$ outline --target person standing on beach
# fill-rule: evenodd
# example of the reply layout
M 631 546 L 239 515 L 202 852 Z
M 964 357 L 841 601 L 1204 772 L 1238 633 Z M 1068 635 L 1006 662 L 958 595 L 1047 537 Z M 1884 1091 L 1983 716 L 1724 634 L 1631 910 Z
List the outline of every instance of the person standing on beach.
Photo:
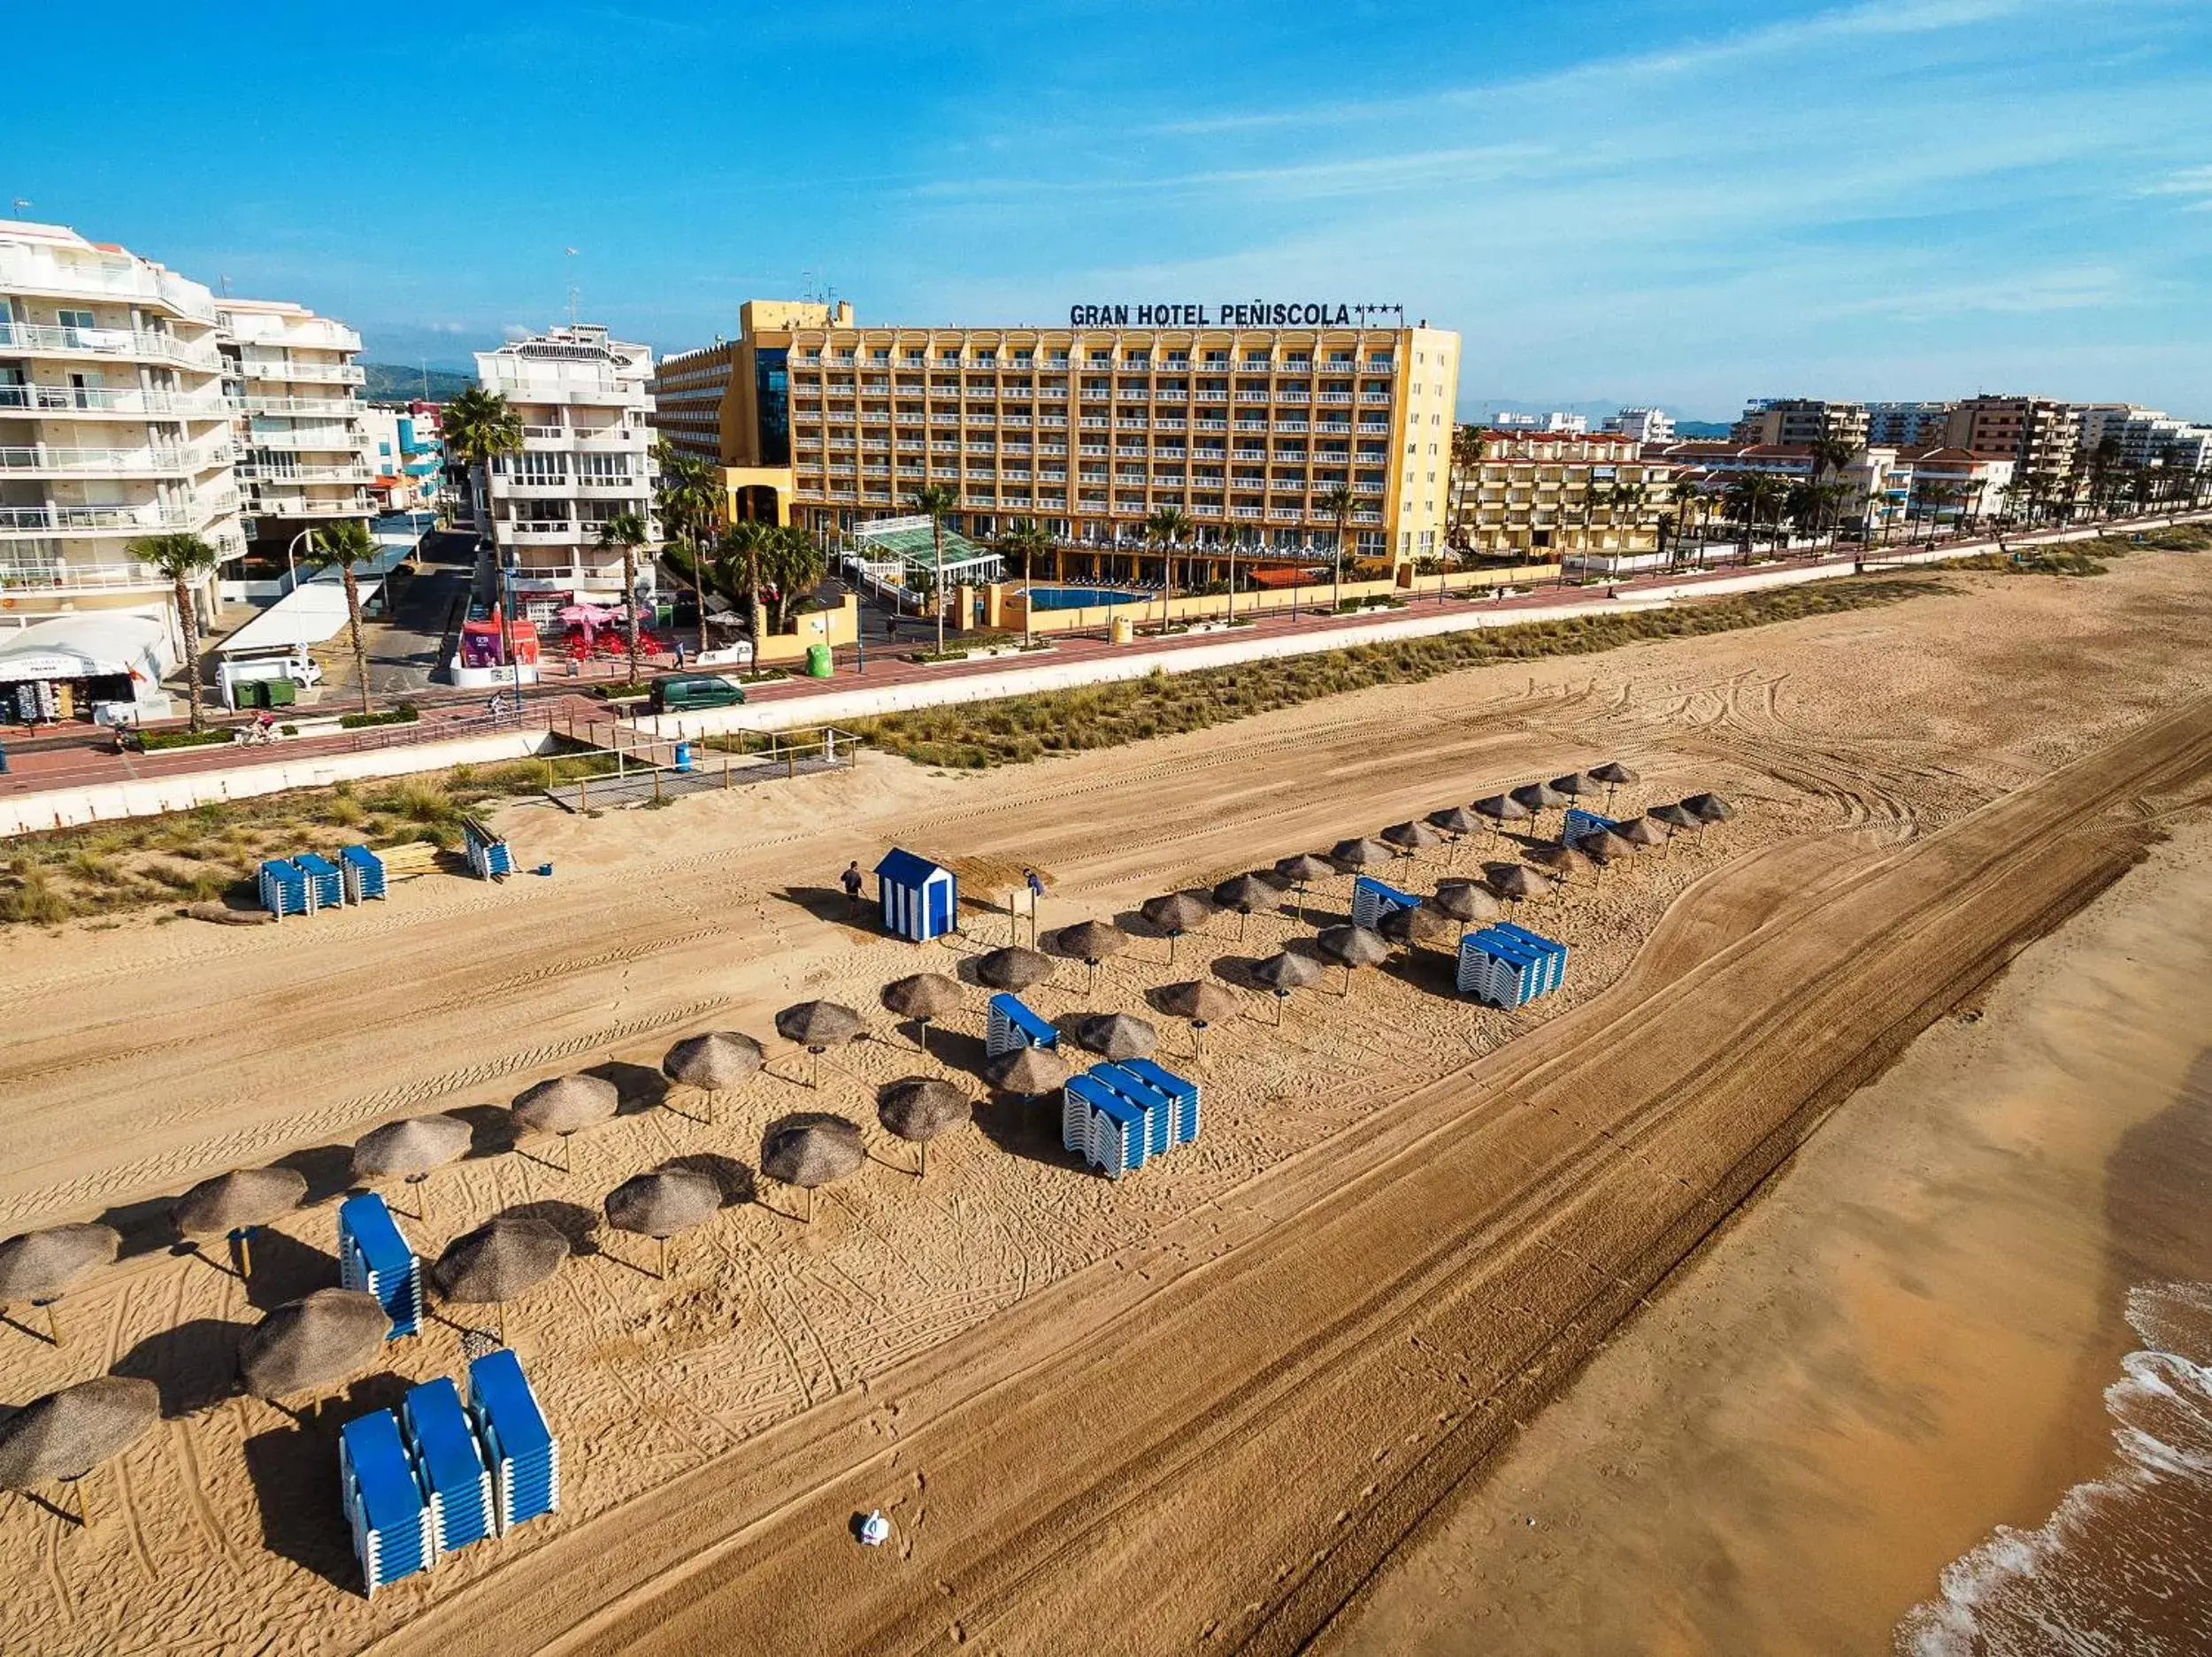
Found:
M 840 878 L 849 901 L 849 917 L 856 918 L 861 909 L 864 877 L 856 860 L 850 863 Z

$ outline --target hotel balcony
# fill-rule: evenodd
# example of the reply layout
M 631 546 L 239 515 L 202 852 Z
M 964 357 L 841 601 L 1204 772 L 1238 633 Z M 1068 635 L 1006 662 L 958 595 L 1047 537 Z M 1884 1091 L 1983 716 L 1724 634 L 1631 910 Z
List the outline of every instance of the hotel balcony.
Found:
M 311 518 L 368 518 L 375 512 L 375 502 L 365 494 L 346 496 L 271 495 L 260 493 L 248 509 L 248 516 L 288 519 Z
M 128 476 L 184 476 L 228 463 L 234 453 L 227 443 L 191 447 L 171 446 L 130 449 L 39 445 L 0 447 L 0 475 L 27 477 Z
M 204 519 L 186 506 L 150 502 L 131 505 L 74 506 L 0 506 L 0 537 L 70 535 L 145 534 L 192 528 Z
M 238 466 L 237 474 L 241 480 L 259 485 L 364 483 L 371 481 L 376 473 L 366 464 L 264 469 L 249 461 Z
M 329 398 L 248 395 L 227 399 L 229 408 L 250 414 L 275 417 L 341 417 L 359 419 L 365 412 L 363 403 L 349 398 Z
M 120 562 L 81 562 L 65 558 L 49 560 L 11 557 L 0 553 L 0 593 L 10 596 L 62 595 L 90 591 L 118 593 L 134 591 L 170 593 L 173 581 L 159 571 L 134 560 Z
M 178 364 L 212 371 L 219 366 L 219 358 L 212 343 L 188 342 L 171 335 L 127 328 L 77 327 L 0 321 L 0 352 L 45 357 L 88 357 L 109 360 L 140 360 Z
M 0 414 L 19 411 L 42 418 L 104 418 L 216 420 L 228 421 L 233 411 L 219 397 L 118 388 L 84 388 L 39 384 L 0 386 Z
M 211 325 L 217 319 L 214 297 L 171 273 L 134 262 L 127 266 L 45 257 L 29 247 L 13 246 L 0 250 L 0 288 L 42 296 L 123 300 L 159 306 L 183 317 Z
M 241 441 L 246 448 L 291 452 L 317 452 L 334 454 L 350 454 L 358 452 L 361 438 L 357 432 L 329 433 L 275 432 L 255 430 L 242 434 Z
M 260 359 L 242 361 L 235 366 L 238 376 L 246 380 L 296 383 L 330 383 L 357 385 L 365 383 L 365 372 L 359 365 L 350 364 Z M 226 372 L 231 372 L 231 365 L 226 364 Z

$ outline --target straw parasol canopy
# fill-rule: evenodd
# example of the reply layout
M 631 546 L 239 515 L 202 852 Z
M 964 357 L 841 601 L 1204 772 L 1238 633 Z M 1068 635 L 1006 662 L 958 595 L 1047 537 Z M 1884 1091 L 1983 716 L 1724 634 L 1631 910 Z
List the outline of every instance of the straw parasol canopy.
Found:
M 1663 844 L 1667 837 L 1648 817 L 1639 817 L 1617 825 L 1613 832 L 1617 837 L 1633 846 L 1647 848 Z
M 658 1276 L 665 1277 L 667 1239 L 705 1222 L 719 1209 L 722 1193 L 718 1182 L 705 1173 L 677 1166 L 667 1166 L 631 1178 L 608 1194 L 603 1205 L 610 1226 L 658 1240 Z
M 240 1362 L 247 1390 L 256 1397 L 272 1400 L 342 1382 L 378 1361 L 390 1329 L 390 1319 L 374 1295 L 364 1291 L 326 1287 L 280 1307 L 266 1316 L 242 1345 Z
M 1155 993 L 1155 1001 L 1160 1009 L 1172 1016 L 1183 1018 L 1201 1027 L 1233 1017 L 1243 1008 L 1242 999 L 1232 988 L 1210 979 L 1178 983 L 1164 986 Z
M 1526 854 L 1531 859 L 1542 864 L 1562 879 L 1586 874 L 1594 877 L 1595 864 L 1592 858 L 1576 848 L 1563 845 L 1545 845 L 1529 848 Z
M 1279 952 L 1257 963 L 1250 970 L 1251 978 L 1280 998 L 1297 989 L 1309 987 L 1318 979 L 1322 970 L 1318 963 L 1306 955 Z
M 1195 893 L 1179 891 L 1163 894 L 1146 900 L 1141 908 L 1141 913 L 1148 924 L 1172 938 L 1202 924 L 1214 913 L 1215 904 L 1210 897 Z
M 1602 789 L 1603 782 L 1590 773 L 1574 772 L 1552 779 L 1548 786 L 1561 794 L 1578 797 L 1594 794 Z
M 1478 883 L 1471 880 L 1455 880 L 1440 883 L 1435 894 L 1426 901 L 1440 913 L 1463 926 L 1496 918 L 1501 911 L 1496 899 Z
M 1428 849 L 1442 843 L 1444 837 L 1426 823 L 1416 820 L 1393 825 L 1382 830 L 1379 838 L 1385 842 L 1409 854 Z
M 959 1008 L 964 996 L 958 980 L 942 974 L 926 972 L 897 979 L 880 991 L 881 1005 L 895 1015 L 914 1020 L 920 1028 L 919 1047 L 926 1053 L 928 1028 L 931 1021 Z
M 1498 872 L 1493 878 L 1493 887 L 1499 896 L 1517 901 L 1525 901 L 1542 896 L 1552 890 L 1551 881 L 1523 865 L 1517 864 Z
M 813 1202 L 810 1192 L 818 1186 L 847 1177 L 861 1168 L 866 1155 L 859 1125 L 842 1116 L 823 1113 L 805 1113 L 772 1124 L 764 1137 L 760 1165 L 763 1172 L 777 1182 L 809 1191 L 806 1218 L 810 1222 Z
M 1637 847 L 1610 829 L 1580 837 L 1579 847 L 1586 854 L 1595 857 L 1606 864 L 1632 856 Z
M 1701 793 L 1686 797 L 1680 803 L 1685 809 L 1702 823 L 1716 823 L 1727 820 L 1733 816 L 1732 807 L 1722 798 L 1710 793 Z
M 1465 807 L 1454 806 L 1428 814 L 1427 821 L 1436 828 L 1454 836 L 1475 832 L 1483 826 L 1478 815 Z
M 1506 822 L 1525 820 L 1533 815 L 1533 810 L 1513 794 L 1498 794 L 1479 799 L 1474 802 L 1473 809 L 1500 827 Z
M 817 1000 L 799 1003 L 778 1012 L 774 1023 L 778 1033 L 787 1039 L 805 1046 L 812 1060 L 809 1085 L 818 1085 L 820 1054 L 828 1047 L 847 1044 L 857 1036 L 864 1024 L 856 1010 L 840 1003 Z
M 355 1175 L 365 1178 L 403 1178 L 416 1179 L 465 1155 L 473 1138 L 469 1124 L 449 1115 L 435 1114 L 388 1124 L 362 1137 L 354 1147 L 352 1163 Z
M 55 1299 L 95 1270 L 115 1261 L 121 1241 L 119 1231 L 104 1224 L 88 1223 L 60 1225 L 9 1239 L 0 1245 L 0 1306 L 19 1302 L 45 1303 Z
M 1339 872 L 1335 866 L 1321 856 L 1302 853 L 1282 858 L 1273 866 L 1278 876 L 1292 884 L 1300 897 L 1301 919 L 1303 919 L 1303 899 L 1308 886 L 1314 881 L 1332 878 Z
M 1036 1047 L 1025 1047 L 995 1059 L 987 1067 L 986 1077 L 998 1090 L 1021 1096 L 1036 1096 L 1064 1086 L 1071 1072 L 1070 1064 L 1052 1049 Z
M 171 1209 L 171 1219 L 180 1233 L 187 1237 L 226 1234 L 268 1224 L 296 1208 L 307 1194 L 307 1180 L 300 1172 L 281 1166 L 233 1171 L 194 1185 Z
M 1511 791 L 1511 797 L 1528 809 L 1531 815 L 1537 815 L 1546 809 L 1563 808 L 1569 802 L 1569 796 L 1547 783 L 1538 782 L 1520 786 Z
M 43 1395 L 0 1424 L 0 1488 L 26 1491 L 47 1480 L 72 1481 L 81 1478 L 101 1463 L 122 1453 L 156 1425 L 161 1416 L 159 1387 L 152 1379 L 103 1376 Z
M 1390 945 L 1379 932 L 1358 924 L 1344 924 L 1324 928 L 1317 934 L 1316 944 L 1320 950 L 1348 970 L 1377 964 L 1389 957 Z
M 1610 787 L 1630 785 L 1640 780 L 1640 774 L 1618 760 L 1610 760 L 1591 768 L 1588 775 Z
M 463 1304 L 504 1304 L 553 1276 L 572 1251 L 568 1239 L 547 1220 L 529 1216 L 499 1216 L 451 1241 L 437 1261 L 432 1273 L 446 1300 Z
M 1157 1034 L 1152 1024 L 1125 1013 L 1094 1014 L 1080 1021 L 1077 1032 L 1077 1041 L 1086 1049 L 1111 1062 L 1149 1055 L 1157 1047 Z
M 1340 871 L 1347 869 L 1356 870 L 1387 863 L 1395 854 L 1386 846 L 1371 838 L 1356 838 L 1340 841 L 1331 848 L 1329 855 Z
M 1697 827 L 1701 820 L 1680 803 L 1668 803 L 1648 809 L 1646 814 L 1647 817 L 1663 824 L 1672 831 Z
M 1088 972 L 1087 991 L 1094 985 L 1097 963 L 1125 949 L 1131 940 L 1129 935 L 1110 922 L 1089 919 L 1062 929 L 1054 937 L 1054 946 L 1060 953 L 1085 961 Z
M 1275 887 L 1255 874 L 1248 872 L 1233 877 L 1213 887 L 1213 901 L 1221 908 L 1234 910 L 1240 916 L 1239 940 L 1244 936 L 1246 921 L 1253 911 L 1271 912 L 1279 907 L 1281 894 Z
M 717 1031 L 683 1039 L 670 1047 L 662 1063 L 663 1075 L 673 1083 L 692 1088 L 707 1097 L 707 1124 L 713 1122 L 713 1101 L 720 1093 L 738 1088 L 764 1068 L 765 1054 L 759 1041 L 742 1032 Z
M 1393 908 L 1381 917 L 1377 929 L 1387 941 L 1413 948 L 1440 940 L 1452 931 L 1451 923 L 1439 912 L 1425 904 Z
M 933 1077 L 908 1077 L 887 1085 L 877 1093 L 878 1118 L 887 1131 L 918 1146 L 918 1178 L 926 1172 L 926 1141 L 971 1120 L 973 1101 L 953 1084 Z
M 565 1141 L 575 1132 L 613 1118 L 619 1106 L 619 1093 L 613 1083 L 603 1078 L 580 1074 L 552 1078 L 532 1086 L 511 1101 L 511 1116 L 518 1131 L 553 1134 L 564 1141 L 563 1167 L 569 1165 Z
M 1038 951 L 1018 946 L 1010 946 L 989 952 L 977 959 L 977 978 L 985 985 L 995 989 L 1018 991 L 1029 988 L 1051 978 L 1054 969 L 1052 960 Z

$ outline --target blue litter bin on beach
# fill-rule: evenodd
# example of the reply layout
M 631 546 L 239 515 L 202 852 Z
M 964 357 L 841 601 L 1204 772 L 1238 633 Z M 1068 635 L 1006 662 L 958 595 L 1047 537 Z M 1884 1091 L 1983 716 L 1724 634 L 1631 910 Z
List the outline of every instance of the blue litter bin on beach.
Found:
M 694 769 L 694 756 L 692 744 L 688 741 L 680 741 L 675 745 L 673 770 L 680 773 L 690 773 Z

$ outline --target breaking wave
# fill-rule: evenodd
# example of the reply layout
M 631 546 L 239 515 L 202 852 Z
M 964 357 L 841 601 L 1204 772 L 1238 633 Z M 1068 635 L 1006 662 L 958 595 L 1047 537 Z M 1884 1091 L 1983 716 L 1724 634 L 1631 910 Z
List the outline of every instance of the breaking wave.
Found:
M 1896 1630 L 1895 1650 L 1904 1657 L 2045 1657 L 2051 1653 L 2083 1653 L 2086 1657 L 2198 1657 L 2212 1650 L 2212 1284 L 2171 1283 L 2131 1289 L 2126 1317 L 2145 1346 L 2123 1360 L 2124 1376 L 2104 1392 L 2119 1460 L 2111 1472 L 2070 1489 L 2046 1524 L 2026 1532 L 2007 1527 L 1943 1570 L 1939 1594 L 1909 1612 Z

